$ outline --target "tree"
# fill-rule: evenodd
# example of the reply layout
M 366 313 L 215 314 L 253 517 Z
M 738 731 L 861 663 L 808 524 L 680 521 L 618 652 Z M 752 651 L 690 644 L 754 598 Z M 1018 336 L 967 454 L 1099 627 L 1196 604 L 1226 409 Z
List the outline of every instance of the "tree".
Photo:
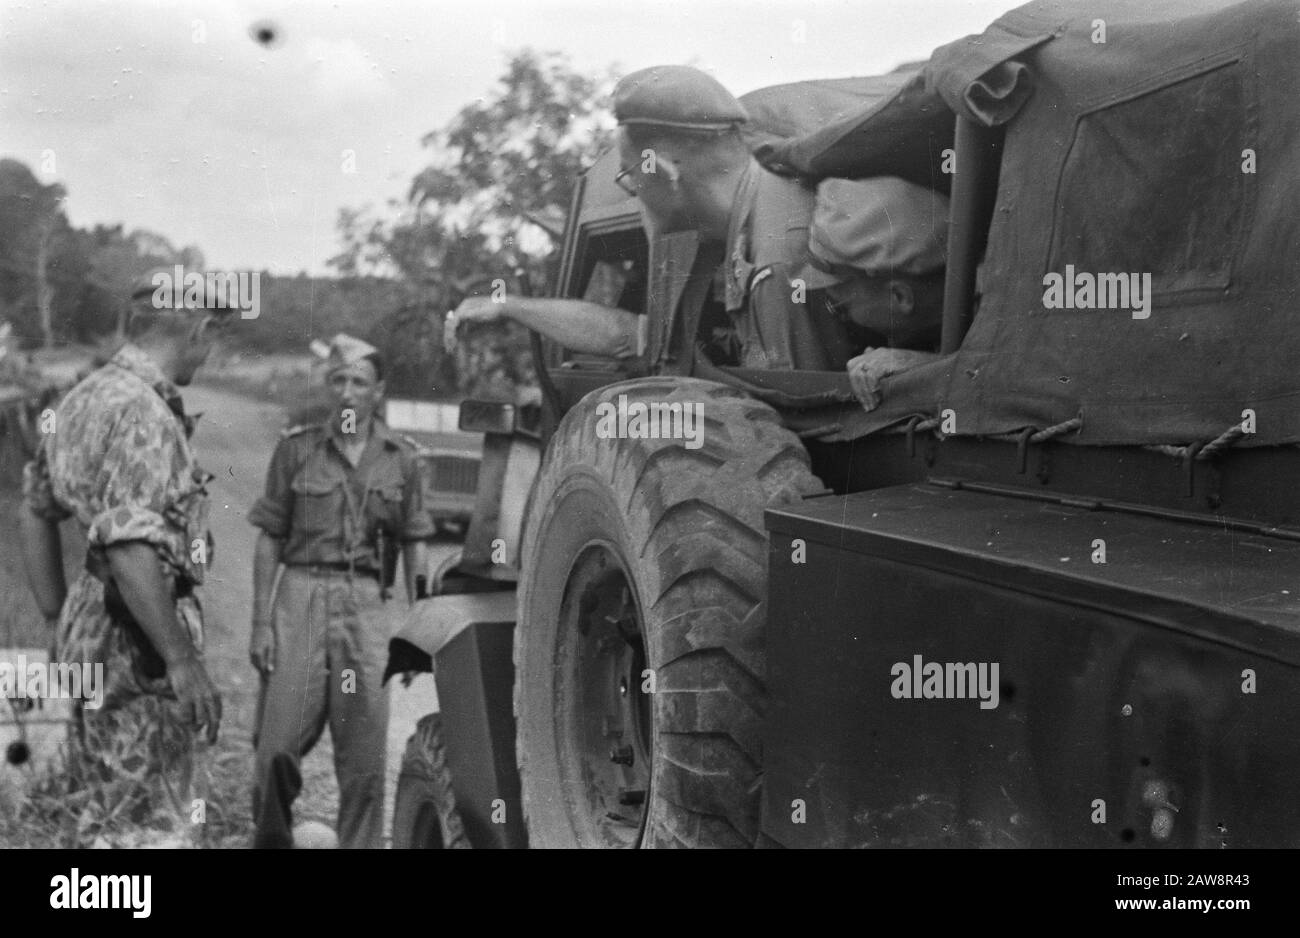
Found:
M 604 104 L 615 80 L 612 72 L 593 77 L 576 73 L 563 55 L 524 50 L 512 55 L 495 92 L 462 109 L 445 127 L 427 134 L 422 143 L 434 153 L 431 163 L 414 177 L 405 203 L 390 203 L 391 222 L 366 211 L 344 210 L 338 222 L 344 250 L 329 263 L 345 277 L 367 273 L 397 277 L 408 299 L 369 335 L 402 373 L 424 370 L 442 374 L 447 366 L 441 359 L 441 316 L 470 290 L 483 289 L 499 278 L 510 290 L 545 293 L 555 275 L 563 225 L 579 175 L 610 142 L 615 121 Z M 510 387 L 535 381 L 526 333 L 517 326 L 505 325 L 486 331 L 480 347 L 468 349 L 461 364 L 480 374 L 460 374 L 461 391 L 508 397 Z
M 178 249 L 163 235 L 144 229 L 135 229 L 125 236 L 120 226 L 97 229 L 97 242 L 90 256 L 90 273 L 87 279 L 89 285 L 103 293 L 108 305 L 113 311 L 114 332 L 119 337 L 123 336 L 130 305 L 130 293 L 137 280 L 154 268 L 170 268 L 180 264 L 188 270 L 203 271 L 204 257 L 197 247 L 189 246 Z
M 38 339 L 48 349 L 58 338 L 89 342 L 115 331 L 121 333 L 129 304 L 128 297 L 135 279 L 154 267 L 178 264 L 201 271 L 204 257 L 196 247 L 175 248 L 164 236 L 140 228 L 125 234 L 121 225 L 97 225 L 89 231 L 71 227 L 62 208 L 67 193 L 60 184 L 42 185 L 27 166 L 13 159 L 0 159 L 0 315 L 12 322 L 20 339 Z
M 53 346 L 53 312 L 54 293 L 49 274 L 54 234 L 63 218 L 61 208 L 66 191 L 58 184 L 42 185 L 26 165 L 11 159 L 2 159 L 0 163 L 0 242 L 0 265 L 5 283 L 0 288 L 6 307 L 20 309 L 30 304 L 34 309 L 43 344 L 47 347 Z

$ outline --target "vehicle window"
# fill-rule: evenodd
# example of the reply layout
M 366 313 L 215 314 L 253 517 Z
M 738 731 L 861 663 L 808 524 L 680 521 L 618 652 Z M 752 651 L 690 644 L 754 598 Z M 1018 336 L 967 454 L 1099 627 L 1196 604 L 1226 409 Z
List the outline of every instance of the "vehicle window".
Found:
M 1231 62 L 1158 89 L 1103 106 L 1081 116 L 1059 182 L 1049 271 L 1062 272 L 1069 263 L 1079 272 L 1150 273 L 1153 295 L 1228 288 L 1248 212 L 1246 188 L 1251 177 L 1241 171 L 1242 148 L 1251 136 L 1246 125 L 1252 111 L 1240 62 Z
M 624 232 L 590 239 L 586 262 L 586 270 L 580 295 L 587 300 L 641 314 L 645 313 L 648 249 L 644 236 L 638 228 L 635 232 Z
M 625 260 L 620 262 L 600 260 L 595 263 L 582 298 L 609 307 L 623 307 L 624 298 L 636 272 L 632 260 Z
M 644 317 L 647 311 L 648 244 L 639 224 L 634 228 L 584 238 L 579 253 L 578 277 L 572 282 L 576 288 L 568 294 L 609 307 L 624 309 Z M 572 362 L 588 366 L 611 367 L 611 360 L 556 348 L 553 364 Z

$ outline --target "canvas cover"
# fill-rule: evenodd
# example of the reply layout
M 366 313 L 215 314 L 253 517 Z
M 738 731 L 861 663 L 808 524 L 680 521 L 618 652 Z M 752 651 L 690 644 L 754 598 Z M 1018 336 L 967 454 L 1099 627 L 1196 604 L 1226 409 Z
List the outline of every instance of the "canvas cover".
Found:
M 997 202 L 978 282 L 980 306 L 958 354 L 887 380 L 880 410 L 845 413 L 840 439 L 853 438 L 911 417 L 954 411 L 957 434 L 997 434 L 1083 417 L 1083 430 L 1064 439 L 1087 444 L 1188 443 L 1213 439 L 1254 411 L 1254 430 L 1239 447 L 1300 442 L 1300 108 L 1300 13 L 1294 0 L 1145 0 L 1096 0 L 1087 4 L 1040 0 L 1007 13 L 985 32 L 938 49 L 924 69 L 889 97 L 795 139 L 768 142 L 759 153 L 768 165 L 813 179 L 893 174 L 943 189 L 939 152 L 951 144 L 954 113 L 1006 131 Z M 1127 308 L 1047 308 L 1044 276 L 1094 274 L 1150 275 L 1150 314 Z
M 859 115 L 892 96 L 918 73 L 924 63 L 911 63 L 884 75 L 808 81 L 766 87 L 741 95 L 740 100 L 751 118 L 742 130 L 751 149 L 759 150 L 810 133 L 846 117 Z M 607 150 L 587 172 L 582 207 L 583 218 L 638 213 L 636 200 L 614 184 L 613 177 L 618 170 L 618 155 Z M 946 130 L 951 138 L 951 119 Z
M 903 66 L 887 75 L 809 81 L 766 87 L 743 95 L 740 99 L 751 119 L 744 129 L 747 141 L 755 148 L 801 136 L 853 115 L 859 115 L 893 95 L 919 73 L 921 65 Z

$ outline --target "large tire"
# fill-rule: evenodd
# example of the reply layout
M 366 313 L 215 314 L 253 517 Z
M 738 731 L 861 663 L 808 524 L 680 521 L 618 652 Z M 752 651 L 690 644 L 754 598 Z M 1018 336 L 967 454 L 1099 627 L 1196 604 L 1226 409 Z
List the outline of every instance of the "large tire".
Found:
M 563 419 L 548 449 L 525 524 L 515 649 L 517 752 L 530 845 L 544 847 L 629 846 L 750 847 L 757 839 L 765 700 L 764 624 L 767 562 L 763 510 L 823 490 L 797 437 L 781 426 L 774 410 L 727 386 L 694 379 L 659 377 L 613 384 L 587 395 Z M 673 439 L 603 439 L 597 435 L 600 404 L 618 405 L 620 394 L 632 403 L 701 404 L 704 417 L 703 444 L 693 450 Z
M 431 714 L 422 718 L 408 741 L 400 769 L 395 796 L 392 845 L 394 849 L 453 849 L 471 847 L 457 809 L 441 736 L 441 723 L 439 714 Z

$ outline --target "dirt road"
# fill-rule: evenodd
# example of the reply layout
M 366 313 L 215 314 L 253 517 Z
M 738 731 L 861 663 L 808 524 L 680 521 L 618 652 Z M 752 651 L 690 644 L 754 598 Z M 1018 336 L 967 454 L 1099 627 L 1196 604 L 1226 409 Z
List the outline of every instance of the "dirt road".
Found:
M 251 624 L 252 549 L 255 531 L 246 521 L 247 512 L 261 492 L 270 456 L 284 422 L 283 410 L 276 406 L 197 385 L 184 391 L 187 412 L 203 414 L 193 439 L 200 463 L 217 477 L 210 488 L 212 499 L 211 525 L 216 547 L 203 594 L 208 630 L 207 660 L 224 696 L 223 740 L 214 756 L 221 761 L 224 776 L 235 781 L 221 788 L 235 835 L 227 838 L 225 846 L 241 846 L 240 839 L 250 830 L 248 785 L 252 762 L 251 735 L 257 699 L 258 678 L 248 662 L 247 649 Z M 408 690 L 393 688 L 393 715 L 390 723 L 385 835 L 389 835 L 395 779 L 402 750 L 417 718 L 437 707 L 430 678 L 423 678 Z M 303 764 L 304 790 L 295 806 L 295 818 L 319 820 L 335 826 L 338 794 L 333 772 L 332 749 L 327 731 Z M 394 629 L 398 626 L 406 602 L 397 598 L 391 603 Z M 435 545 L 438 558 L 454 549 L 454 544 Z

